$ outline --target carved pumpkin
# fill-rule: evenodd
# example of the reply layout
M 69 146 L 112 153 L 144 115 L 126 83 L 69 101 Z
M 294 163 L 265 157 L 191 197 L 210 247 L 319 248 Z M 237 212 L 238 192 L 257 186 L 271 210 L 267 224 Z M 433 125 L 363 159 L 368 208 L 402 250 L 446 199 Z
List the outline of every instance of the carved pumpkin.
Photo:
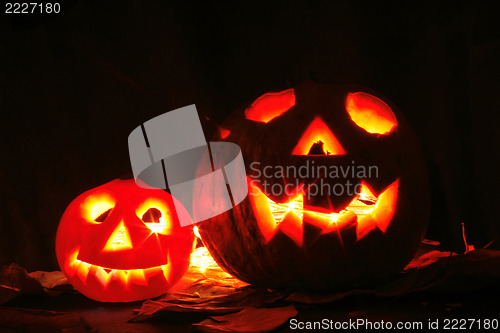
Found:
M 293 89 L 265 94 L 249 105 L 235 112 L 221 127 L 225 130 L 215 139 L 233 142 L 241 147 L 247 168 L 249 196 L 234 209 L 198 225 L 204 242 L 216 261 L 230 273 L 244 281 L 271 288 L 287 288 L 310 291 L 336 290 L 361 286 L 390 278 L 406 265 L 419 247 L 427 226 L 429 210 L 427 175 L 416 138 L 401 113 L 390 101 L 368 89 L 352 86 L 332 86 L 306 82 Z
M 114 302 L 134 301 L 159 296 L 179 280 L 188 268 L 190 255 L 193 248 L 194 236 L 192 228 L 188 227 L 180 228 L 178 214 L 188 214 L 187 211 L 177 212 L 174 208 L 174 198 L 169 194 L 159 189 L 145 189 L 137 186 L 133 180 L 121 180 L 117 179 L 81 194 L 67 208 L 62 218 L 57 232 L 56 251 L 60 267 L 72 285 L 83 294 L 90 298 L 101 301 Z

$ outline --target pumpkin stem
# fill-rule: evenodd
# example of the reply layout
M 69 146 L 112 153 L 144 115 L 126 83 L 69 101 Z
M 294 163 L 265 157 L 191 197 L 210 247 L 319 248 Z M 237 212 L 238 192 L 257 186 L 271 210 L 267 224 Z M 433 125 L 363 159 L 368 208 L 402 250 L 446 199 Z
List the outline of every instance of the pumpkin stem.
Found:
M 324 151 L 324 147 L 323 149 L 324 143 L 320 140 L 319 140 L 313 144 L 310 149 L 307 155 L 327 155 Z

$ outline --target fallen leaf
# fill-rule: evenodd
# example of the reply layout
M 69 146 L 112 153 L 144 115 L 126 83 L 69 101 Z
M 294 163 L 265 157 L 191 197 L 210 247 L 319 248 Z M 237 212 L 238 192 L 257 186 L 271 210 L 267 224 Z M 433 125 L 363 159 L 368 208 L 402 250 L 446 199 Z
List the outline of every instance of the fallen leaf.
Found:
M 239 312 L 222 316 L 218 316 L 207 319 L 199 323 L 191 325 L 196 331 L 205 332 L 255 332 L 268 332 L 273 330 L 285 323 L 289 319 L 297 315 L 297 311 L 293 305 L 290 305 L 285 307 L 271 308 L 262 308 L 248 307 Z
M 285 296 L 278 293 L 270 292 L 261 288 L 246 288 L 221 295 L 212 295 L 201 297 L 187 293 L 166 294 L 163 298 L 154 301 L 150 300 L 144 302 L 137 314 L 129 322 L 136 322 L 154 319 L 163 319 L 172 317 L 171 313 L 190 313 L 194 316 L 201 319 L 214 315 L 226 314 L 240 311 L 247 307 L 260 307 L 269 304 L 275 304 Z M 176 316 L 177 321 L 181 321 L 185 318 Z
M 0 286 L 0 305 L 5 303 L 21 294 L 21 293 L 19 290 L 9 287 L 1 285 Z
M 23 294 L 31 294 L 40 295 L 47 294 L 51 296 L 56 296 L 65 291 L 74 289 L 69 283 L 62 272 L 58 271 L 50 272 L 44 272 L 40 271 L 29 273 L 23 268 L 16 264 L 11 264 L 3 267 L 0 272 L 0 304 L 4 303 L 18 295 Z
M 27 271 L 23 268 L 16 264 L 11 264 L 3 267 L 0 273 L 0 285 L 10 288 L 15 289 L 23 293 L 36 294 L 43 294 L 43 288 L 39 282 L 34 278 L 28 275 Z
M 73 288 L 69 283 L 67 279 L 64 274 L 60 271 L 47 272 L 41 271 L 37 271 L 27 274 L 31 277 L 38 281 L 41 285 L 46 293 L 51 296 L 56 296 L 67 290 L 72 290 Z
M 404 269 L 405 270 L 425 267 L 433 263 L 438 261 L 442 258 L 446 258 L 458 254 L 451 252 L 443 252 L 435 250 L 426 253 L 417 258 L 413 259 Z
M 159 299 L 152 301 L 146 301 L 131 322 L 151 320 L 172 320 L 196 322 L 215 315 L 232 315 L 238 313 L 247 308 L 272 308 L 285 305 L 296 304 L 318 305 L 335 302 L 353 296 L 394 297 L 425 291 L 429 291 L 441 293 L 455 293 L 482 289 L 497 285 L 500 281 L 500 251 L 485 249 L 479 249 L 460 255 L 454 253 L 437 251 L 435 246 L 425 243 L 425 251 L 421 249 L 417 258 L 413 261 L 414 265 L 407 268 L 401 272 L 397 278 L 376 288 L 358 289 L 332 293 L 310 294 L 298 292 L 291 293 L 275 291 L 252 287 L 230 276 L 222 274 L 219 268 L 210 268 L 213 275 L 201 274 L 199 270 L 190 270 L 183 279 L 184 282 Z M 215 328 L 207 324 L 206 330 Z

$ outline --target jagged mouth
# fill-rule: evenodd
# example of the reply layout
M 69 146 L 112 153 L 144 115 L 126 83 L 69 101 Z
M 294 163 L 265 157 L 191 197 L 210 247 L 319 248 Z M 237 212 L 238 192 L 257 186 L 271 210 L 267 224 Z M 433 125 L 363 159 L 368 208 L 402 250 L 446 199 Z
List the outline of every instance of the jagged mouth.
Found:
M 346 207 L 337 213 L 326 213 L 312 209 L 304 210 L 303 195 L 298 195 L 287 203 L 283 204 L 276 203 L 272 199 L 268 198 L 270 209 L 275 221 L 278 225 L 282 222 L 288 212 L 293 211 L 302 220 L 305 212 L 321 218 L 328 219 L 331 223 L 338 222 L 339 218 L 340 218 L 349 212 L 353 212 L 360 218 L 373 212 L 379 199 L 370 193 L 363 191 Z
M 165 265 L 136 269 L 119 269 L 109 268 L 92 264 L 82 260 L 78 259 L 79 249 L 77 248 L 68 256 L 67 263 L 67 274 L 78 277 L 83 283 L 87 282 L 89 276 L 94 276 L 104 288 L 112 281 L 120 281 L 123 285 L 127 285 L 131 284 L 147 286 L 148 279 L 152 276 L 162 276 L 168 283 L 171 270 L 171 263 Z
M 304 220 L 322 229 L 322 234 L 337 232 L 341 229 L 355 224 L 357 237 L 358 240 L 364 237 L 376 227 L 385 233 L 393 217 L 396 207 L 399 185 L 399 180 L 397 179 L 377 196 L 372 193 L 367 185 L 363 183 L 359 194 L 342 210 L 337 213 L 328 213 L 304 209 L 303 195 L 299 194 L 287 203 L 277 203 L 268 197 L 254 185 L 249 186 L 253 206 L 261 232 L 267 243 L 280 231 L 288 236 L 301 246 L 303 239 L 303 226 Z

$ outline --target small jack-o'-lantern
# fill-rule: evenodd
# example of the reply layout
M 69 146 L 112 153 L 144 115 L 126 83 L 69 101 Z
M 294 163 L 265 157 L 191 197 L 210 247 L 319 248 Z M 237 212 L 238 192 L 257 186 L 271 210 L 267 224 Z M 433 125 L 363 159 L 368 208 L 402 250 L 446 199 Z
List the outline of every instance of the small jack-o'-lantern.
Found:
M 401 113 L 390 101 L 368 89 L 352 86 L 331 86 L 305 82 L 294 89 L 265 94 L 246 107 L 237 111 L 221 126 L 224 130 L 217 139 L 236 143 L 241 147 L 247 169 L 249 197 L 232 210 L 199 225 L 201 236 L 216 261 L 230 273 L 247 282 L 271 288 L 287 288 L 311 291 L 336 290 L 359 286 L 390 278 L 408 263 L 418 248 L 426 230 L 429 210 L 427 177 L 423 160 L 415 137 Z
M 90 298 L 101 301 L 113 302 L 136 301 L 161 295 L 181 278 L 189 266 L 189 260 L 193 247 L 194 235 L 191 227 L 180 227 L 178 214 L 188 214 L 186 210 L 179 212 L 180 205 L 176 205 L 178 211 L 174 207 L 174 199 L 170 194 L 158 189 L 147 189 L 137 186 L 133 180 L 121 180 L 117 179 L 81 194 L 67 208 L 62 218 L 57 232 L 56 251 L 60 267 L 72 285 L 83 294 Z

